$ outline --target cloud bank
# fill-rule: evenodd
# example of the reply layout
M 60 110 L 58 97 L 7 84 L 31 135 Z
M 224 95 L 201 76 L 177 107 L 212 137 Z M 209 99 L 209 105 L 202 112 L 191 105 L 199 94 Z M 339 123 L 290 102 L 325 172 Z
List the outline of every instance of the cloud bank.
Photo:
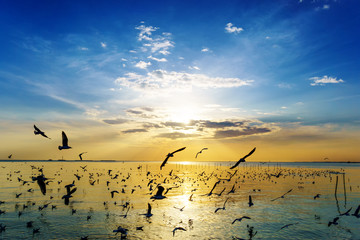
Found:
M 210 77 L 204 74 L 196 74 L 181 72 L 160 70 L 155 70 L 144 75 L 137 74 L 132 72 L 126 73 L 124 77 L 120 77 L 115 80 L 115 83 L 121 86 L 136 90 L 146 90 L 173 89 L 191 89 L 192 87 L 207 88 L 229 88 L 250 85 L 254 80 L 245 80 L 237 78 Z

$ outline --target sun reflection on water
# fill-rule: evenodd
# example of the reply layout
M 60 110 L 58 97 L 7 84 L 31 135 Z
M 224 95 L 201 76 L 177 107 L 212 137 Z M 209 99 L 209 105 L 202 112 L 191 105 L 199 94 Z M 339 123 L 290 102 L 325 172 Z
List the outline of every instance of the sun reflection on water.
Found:
M 112 232 L 120 226 L 128 229 L 127 239 L 168 239 L 172 238 L 197 239 L 220 238 L 220 239 L 249 238 L 250 228 L 258 232 L 256 237 L 267 239 L 290 239 L 299 237 L 309 239 L 320 238 L 325 239 L 332 238 L 351 239 L 360 234 L 357 225 L 359 220 L 354 217 L 340 217 L 339 225 L 328 227 L 327 222 L 351 207 L 355 210 L 359 203 L 360 195 L 358 169 L 347 168 L 346 176 L 321 169 L 289 168 L 251 164 L 239 166 L 237 173 L 226 166 L 212 165 L 199 165 L 190 161 L 167 164 L 163 170 L 159 171 L 159 163 L 53 162 L 25 163 L 3 162 L 0 169 L 0 200 L 4 202 L 0 206 L 0 224 L 6 225 L 6 230 L 0 233 L 0 239 L 27 238 L 32 237 L 32 229 L 26 228 L 26 223 L 33 220 L 34 228 L 40 228 L 40 232 L 34 237 L 72 239 L 87 236 L 91 239 L 103 239 L 120 238 Z M 39 175 L 39 168 L 48 180 L 46 196 L 42 194 L 37 183 L 31 181 L 31 177 Z M 77 189 L 72 195 L 69 205 L 65 205 L 62 196 L 66 194 L 65 185 L 70 184 L 75 180 L 74 184 Z M 166 189 L 166 198 L 159 200 L 150 199 L 156 193 L 158 184 Z M 336 178 L 338 176 L 337 205 L 333 195 Z M 251 218 L 232 224 L 233 219 L 248 215 Z M 152 216 L 148 217 L 144 215 L 147 211 L 149 203 L 152 208 Z M 183 227 L 186 231 L 177 230 L 174 237 L 172 230 L 176 227 Z M 248 207 L 249 195 L 251 194 L 254 206 Z M 319 199 L 313 199 L 317 193 L 321 194 Z M 282 229 L 285 224 L 297 223 Z M 292 189 L 282 199 L 280 196 Z M 110 191 L 117 191 L 112 198 Z M 225 207 L 215 213 L 215 209 Z M 17 199 L 15 195 L 22 193 Z M 40 210 L 45 205 L 49 206 Z

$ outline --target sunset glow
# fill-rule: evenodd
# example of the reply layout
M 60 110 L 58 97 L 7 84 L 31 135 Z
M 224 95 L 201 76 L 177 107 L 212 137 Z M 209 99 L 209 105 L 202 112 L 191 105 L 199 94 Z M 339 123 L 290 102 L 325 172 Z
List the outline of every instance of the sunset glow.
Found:
M 84 156 L 88 161 L 100 159 L 161 161 L 167 153 L 178 147 L 187 146 L 186 151 L 177 157 L 183 161 L 193 161 L 195 154 L 206 145 L 210 150 L 199 161 L 236 160 L 255 146 L 258 150 L 251 158 L 255 161 L 359 161 L 360 151 L 359 65 L 358 54 L 360 47 L 358 39 L 360 22 L 358 17 L 359 3 L 355 1 L 259 1 L 230 1 L 226 3 L 201 1 L 196 3 L 178 1 L 159 4 L 143 1 L 134 4 L 130 1 L 90 2 L 85 1 L 48 3 L 38 0 L 36 5 L 25 1 L 8 1 L 1 3 L 1 15 L 0 98 L 2 105 L 0 112 L 0 159 L 5 159 L 12 153 L 14 159 L 78 159 L 78 153 L 89 152 Z M 67 133 L 71 149 L 59 152 L 62 131 Z M 52 139 L 33 135 L 34 123 Z

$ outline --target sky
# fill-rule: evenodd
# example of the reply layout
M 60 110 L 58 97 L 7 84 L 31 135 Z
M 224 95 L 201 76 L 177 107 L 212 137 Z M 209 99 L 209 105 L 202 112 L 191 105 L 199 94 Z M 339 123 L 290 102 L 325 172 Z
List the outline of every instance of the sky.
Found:
M 78 159 L 78 153 L 86 152 L 82 158 L 93 160 L 111 159 L 116 160 L 162 161 L 167 153 L 186 146 L 185 151 L 180 152 L 170 161 L 236 161 L 256 146 L 256 151 L 247 161 L 360 161 L 360 40 L 360 2 L 353 0 L 217 1 L 66 1 L 33 1 L 5 0 L 0 2 L 0 146 L 0 160 L 13 153 L 13 159 Z M 66 134 L 72 149 L 58 151 L 63 130 Z M 52 139 L 33 134 L 34 124 Z M 196 159 L 194 155 L 204 147 L 209 148 Z

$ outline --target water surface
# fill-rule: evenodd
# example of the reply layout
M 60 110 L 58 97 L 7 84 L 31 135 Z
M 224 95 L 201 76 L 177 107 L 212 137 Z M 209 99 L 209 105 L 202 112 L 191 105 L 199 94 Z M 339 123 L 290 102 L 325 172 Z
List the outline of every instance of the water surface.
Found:
M 158 162 L 109 162 L 5 161 L 0 163 L 0 201 L 5 202 L 0 205 L 0 224 L 7 227 L 0 235 L 0 239 L 79 239 L 86 236 L 90 239 L 120 239 L 122 235 L 112 232 L 120 226 L 129 230 L 125 239 L 301 239 L 360 239 L 360 218 L 351 215 L 360 204 L 359 173 L 359 165 L 340 163 L 331 164 L 309 163 L 242 163 L 234 170 L 229 169 L 232 163 L 180 163 L 170 162 L 160 171 Z M 48 179 L 46 195 L 42 194 L 37 182 L 30 179 L 42 174 Z M 65 185 L 73 183 L 77 189 L 72 195 L 69 205 L 65 205 L 63 197 L 66 193 Z M 149 199 L 156 193 L 158 184 L 162 186 L 168 191 L 161 200 Z M 341 215 L 336 225 L 328 226 L 328 222 L 351 208 L 349 215 Z M 147 212 L 148 202 L 152 207 L 152 216 L 148 218 L 142 215 Z M 233 220 L 245 216 L 251 217 L 232 224 Z M 182 227 L 187 231 L 177 230 L 174 236 L 172 230 L 176 227 Z M 33 228 L 25 226 L 28 221 L 33 221 Z M 110 191 L 118 191 L 112 199 Z M 254 205 L 249 206 L 249 195 Z M 216 182 L 218 183 L 210 195 L 210 192 Z M 39 233 L 33 233 L 33 229 L 39 229 Z M 225 209 L 214 211 L 223 207 L 226 200 Z M 22 193 L 17 199 L 15 195 Z M 319 193 L 319 198 L 313 199 Z

